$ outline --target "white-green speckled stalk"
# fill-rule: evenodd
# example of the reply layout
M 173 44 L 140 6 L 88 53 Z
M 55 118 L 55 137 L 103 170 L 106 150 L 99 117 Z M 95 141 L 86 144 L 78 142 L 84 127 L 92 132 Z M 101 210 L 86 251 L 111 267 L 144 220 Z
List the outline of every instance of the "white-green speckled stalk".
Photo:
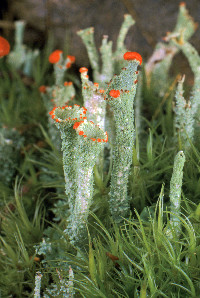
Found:
M 77 136 L 74 149 L 74 174 L 76 178 L 75 187 L 75 198 L 74 207 L 70 222 L 66 230 L 70 238 L 71 242 L 80 245 L 82 240 L 86 238 L 86 225 L 89 212 L 89 209 L 91 205 L 93 192 L 93 169 L 97 158 L 100 152 L 103 148 L 104 143 L 107 142 L 107 134 L 101 129 L 97 126 L 90 122 L 84 120 L 83 122 L 77 123 L 74 126 L 75 131 Z
M 132 154 L 133 150 L 135 133 L 134 132 L 134 113 L 133 106 L 137 83 L 137 68 L 139 64 L 138 60 L 134 60 L 129 62 L 127 67 L 122 70 L 119 76 L 114 76 L 113 80 L 111 81 L 107 90 L 106 91 L 107 98 L 106 98 L 114 112 L 115 128 L 116 136 L 113 153 L 113 167 L 111 175 L 110 196 L 109 202 L 112 215 L 115 221 L 118 222 L 122 220 L 122 217 L 127 217 L 130 209 L 129 206 L 129 199 L 127 193 L 128 178 L 131 164 L 132 164 Z M 120 90 L 120 96 L 116 98 L 110 96 L 110 90 Z
M 127 14 L 124 15 L 124 20 L 121 26 L 119 34 L 117 40 L 116 51 L 113 53 L 114 73 L 118 74 L 121 70 L 122 66 L 123 68 L 124 66 L 123 54 L 127 51 L 124 41 L 125 43 L 125 38 L 130 27 L 134 25 L 135 24 L 135 20 L 133 19 L 131 15 Z
M 175 46 L 177 45 L 172 42 L 172 37 L 176 37 L 182 35 L 184 40 L 188 40 L 194 33 L 196 29 L 196 25 L 193 20 L 191 16 L 189 15 L 187 10 L 184 4 L 179 5 L 179 13 L 177 19 L 176 25 L 173 32 L 167 34 L 165 38 L 166 43 L 160 42 L 156 45 L 155 49 L 152 55 L 148 61 L 145 66 L 145 70 L 147 78 L 147 82 L 149 86 L 153 87 L 154 92 L 155 92 L 161 96 L 163 96 L 166 91 L 167 86 L 168 86 L 167 82 L 169 81 L 168 73 L 174 56 L 179 51 L 179 47 Z
M 65 181 L 65 190 L 68 200 L 71 215 L 73 212 L 75 198 L 76 182 L 77 178 L 75 172 L 74 165 L 75 155 L 75 151 L 77 140 L 77 135 L 73 128 L 74 123 L 83 119 L 84 114 L 87 110 L 85 108 L 81 108 L 75 104 L 73 108 L 69 106 L 63 107 L 58 107 L 53 109 L 50 113 L 58 129 L 60 130 L 62 142 L 63 160 L 63 165 Z
M 103 36 L 102 43 L 100 50 L 102 63 L 102 67 L 101 74 L 99 74 L 99 77 L 97 81 L 98 83 L 99 81 L 101 89 L 106 87 L 106 83 L 110 81 L 113 75 L 114 70 L 113 68 L 112 49 L 112 41 L 109 41 L 108 43 L 108 36 Z
M 34 294 L 34 298 L 40 298 L 41 296 L 40 297 L 41 282 L 42 274 L 39 272 L 37 272 L 35 278 L 35 283 Z
M 180 221 L 178 217 L 181 215 L 181 193 L 182 185 L 183 173 L 183 169 L 185 161 L 185 156 L 183 152 L 184 151 L 179 151 L 175 157 L 173 169 L 173 172 L 170 183 L 170 195 L 169 193 L 170 201 L 170 207 L 171 205 L 170 212 L 171 210 L 170 219 L 170 223 L 172 227 L 175 231 L 178 234 L 180 230 Z
M 53 108 L 55 106 L 59 106 L 61 107 L 67 104 L 74 98 L 75 94 L 75 90 L 72 82 L 65 82 L 63 85 L 48 87 L 47 86 L 45 92 L 42 92 L 41 95 L 48 114 Z M 60 135 L 58 130 L 55 126 L 52 119 L 48 117 L 48 131 L 51 139 L 55 147 L 59 150 L 60 150 L 61 146 L 61 142 Z
M 194 107 L 194 108 L 196 111 L 197 118 L 200 119 L 199 113 L 200 111 L 200 57 L 198 53 L 194 47 L 188 42 L 183 40 L 181 36 L 181 41 L 175 40 L 174 41 L 174 42 L 182 51 L 186 57 L 194 74 L 194 78 L 193 95 L 191 99 L 192 104 Z
M 82 88 L 83 102 L 84 107 L 87 109 L 87 115 L 88 119 L 99 125 L 100 128 L 104 130 L 105 128 L 105 122 L 106 106 L 106 102 L 104 99 L 104 93 L 102 89 L 99 89 L 98 83 L 94 83 L 89 80 L 88 78 L 87 71 L 85 71 L 81 73 Z
M 175 125 L 176 130 L 176 134 L 180 137 L 182 144 L 182 148 L 186 149 L 191 146 L 190 145 L 188 138 L 189 137 L 191 141 L 193 141 L 194 131 L 194 124 L 195 120 L 194 118 L 196 111 L 195 107 L 190 103 L 190 101 L 186 102 L 186 101 L 183 96 L 183 88 L 184 76 L 182 80 L 178 82 L 178 84 L 175 97 L 176 103 L 176 105 L 174 109 L 175 113 L 174 125 Z
M 101 88 L 105 88 L 105 84 L 111 79 L 114 73 L 118 73 L 124 65 L 123 54 L 127 51 L 124 42 L 127 33 L 129 29 L 135 22 L 131 16 L 127 14 L 124 17 L 124 21 L 121 27 L 117 41 L 116 51 L 112 54 L 112 41 L 108 42 L 108 37 L 106 36 L 103 37 L 102 44 L 100 50 L 102 61 L 102 69 L 100 69 L 99 55 L 95 45 L 94 36 L 94 29 L 93 27 L 78 31 L 77 34 L 81 37 L 83 42 L 86 47 L 93 72 L 94 81 L 99 83 Z
M 24 31 L 26 23 L 23 21 L 16 21 L 15 24 L 15 43 L 13 51 L 11 52 L 10 53 L 7 59 L 8 59 L 9 64 L 13 67 L 17 69 L 19 69 L 24 63 L 26 59 L 26 50 L 24 45 L 23 44 Z
M 25 25 L 26 25 L 25 21 L 16 21 L 15 24 L 15 43 L 13 51 L 11 51 L 7 59 L 8 59 L 8 63 L 13 67 L 18 70 L 19 69 L 23 66 L 23 73 L 28 76 L 32 76 L 32 72 L 33 64 L 35 59 L 39 54 L 39 50 L 35 49 L 36 50 L 32 50 L 26 47 L 23 43 Z
M 99 76 L 100 71 L 99 60 L 99 56 L 95 45 L 94 36 L 94 28 L 92 27 L 81 30 L 76 33 L 82 38 L 83 42 L 86 47 L 88 54 L 91 66 L 93 70 L 94 74 L 94 80 L 97 81 L 97 79 Z

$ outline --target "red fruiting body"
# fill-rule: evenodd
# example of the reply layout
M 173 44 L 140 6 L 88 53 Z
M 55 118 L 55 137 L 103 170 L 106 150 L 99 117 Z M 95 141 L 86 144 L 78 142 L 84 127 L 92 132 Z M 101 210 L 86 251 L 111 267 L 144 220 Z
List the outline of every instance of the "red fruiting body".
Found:
M 69 62 L 66 64 L 66 68 L 70 68 L 71 66 L 71 62 Z
M 137 74 L 138 74 L 138 71 L 134 72 Z
M 135 80 L 134 83 L 137 84 L 138 80 Z
M 50 115 L 53 115 L 56 108 L 55 106 L 52 110 L 52 111 L 49 112 Z
M 74 63 L 76 59 L 75 60 L 75 56 L 67 55 L 67 58 L 71 61 L 69 62 Z
M 64 82 L 64 86 L 68 86 L 72 85 L 72 82 Z
M 82 121 L 74 123 L 73 128 L 73 129 L 77 129 L 80 125 L 80 124 L 84 122 Z
M 60 50 L 56 50 L 50 54 L 49 58 L 49 62 L 53 64 L 57 63 L 57 61 L 58 63 L 60 59 L 60 55 L 64 52 Z
M 83 131 L 79 131 L 79 135 L 84 135 L 84 132 Z
M 96 141 L 96 139 L 95 138 L 91 138 L 92 141 Z
M 102 141 L 99 137 L 97 140 L 97 142 L 101 142 Z
M 99 84 L 95 82 L 94 85 L 94 86 L 98 88 L 99 86 Z
M 85 67 L 81 67 L 79 70 L 80 73 L 87 72 L 88 72 L 88 69 Z
M 40 86 L 39 89 L 40 93 L 46 93 L 46 86 L 44 85 Z
M 180 2 L 179 6 L 186 6 L 185 2 Z
M 123 57 L 124 57 L 124 60 L 129 60 L 127 61 L 135 60 L 139 61 L 140 65 L 142 64 L 142 58 L 140 54 L 136 52 L 126 52 Z
M 99 90 L 100 93 L 104 93 L 106 91 L 102 89 Z
M 120 95 L 120 91 L 118 90 L 114 90 L 114 89 L 110 91 L 109 94 L 110 96 L 114 98 L 118 98 Z
M 8 54 L 10 51 L 10 45 L 8 41 L 4 38 L 0 36 L 0 58 L 2 58 L 4 56 L 8 55 Z

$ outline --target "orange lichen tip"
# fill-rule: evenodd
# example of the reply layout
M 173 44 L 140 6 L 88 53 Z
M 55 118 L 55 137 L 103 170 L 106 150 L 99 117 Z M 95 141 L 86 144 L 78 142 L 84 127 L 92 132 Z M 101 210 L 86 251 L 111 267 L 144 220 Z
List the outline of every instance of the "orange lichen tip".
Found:
M 73 129 L 77 129 L 80 125 L 80 124 L 84 122 L 82 121 L 74 123 L 73 128 Z
M 67 59 L 69 59 L 71 63 L 74 63 L 76 59 L 75 60 L 75 56 L 67 55 Z
M 70 68 L 72 64 L 70 63 L 72 62 L 68 62 L 66 65 L 66 68 Z
M 64 52 L 60 50 L 56 50 L 50 54 L 49 57 L 49 62 L 53 64 L 54 64 L 58 62 L 59 62 L 60 58 L 60 55 Z
M 44 85 L 40 86 L 39 89 L 40 93 L 46 93 L 46 86 Z
M 80 73 L 87 72 L 88 72 L 88 69 L 85 67 L 81 67 L 79 70 Z
M 64 86 L 71 86 L 72 84 L 71 80 L 70 82 L 65 81 L 67 82 L 64 82 Z
M 140 65 L 142 64 L 142 58 L 140 54 L 136 52 L 126 52 L 123 57 L 124 57 L 124 60 L 129 60 L 127 61 L 135 60 L 139 61 Z
M 2 58 L 4 56 L 8 55 L 10 51 L 10 45 L 8 41 L 4 38 L 0 36 L 0 58 Z
M 118 90 L 114 90 L 114 89 L 110 91 L 109 94 L 111 97 L 116 98 L 120 96 L 120 91 Z

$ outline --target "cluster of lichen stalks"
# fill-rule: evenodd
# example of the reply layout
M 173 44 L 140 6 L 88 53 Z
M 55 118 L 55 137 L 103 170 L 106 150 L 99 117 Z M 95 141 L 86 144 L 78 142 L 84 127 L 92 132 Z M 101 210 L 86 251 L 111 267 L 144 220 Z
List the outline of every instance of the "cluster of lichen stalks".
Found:
M 138 72 L 137 68 L 142 62 L 141 56 L 135 52 L 125 52 L 124 41 L 127 30 L 135 21 L 127 14 L 119 35 L 116 52 L 112 53 L 112 43 L 107 41 L 107 36 L 104 36 L 100 50 L 102 57 L 102 71 L 100 72 L 98 57 L 94 44 L 93 28 L 78 31 L 87 48 L 94 76 L 99 83 L 93 83 L 89 79 L 86 68 L 81 68 L 82 91 L 85 108 L 75 104 L 71 107 L 65 104 L 69 101 L 73 102 L 75 92 L 72 82 L 64 82 L 64 73 L 75 60 L 75 56 L 68 56 L 64 60 L 62 51 L 56 50 L 49 56 L 49 62 L 54 63 L 55 85 L 51 87 L 40 86 L 40 90 L 48 111 L 54 104 L 54 108 L 50 113 L 52 118 L 48 128 L 53 129 L 52 122 L 56 124 L 61 133 L 64 171 L 67 197 L 69 206 L 70 214 L 66 231 L 72 242 L 79 240 L 83 237 L 91 204 L 93 191 L 93 169 L 96 162 L 102 171 L 103 145 L 112 137 L 111 133 L 105 133 L 106 111 L 106 102 L 112 108 L 115 126 L 114 131 L 115 135 L 113 149 L 113 163 L 111 177 L 109 199 L 110 210 L 114 220 L 118 222 L 129 215 L 129 199 L 127 193 L 127 188 L 129 171 L 132 161 L 132 155 L 134 143 L 134 116 L 133 103 L 136 93 Z M 180 48 L 188 59 L 195 76 L 195 81 L 193 89 L 193 95 L 187 104 L 184 98 L 182 86 L 183 80 L 179 82 L 176 95 L 175 125 L 179 139 L 183 140 L 182 146 L 186 151 L 190 144 L 187 136 L 191 138 L 199 131 L 198 125 L 200 104 L 199 97 L 200 59 L 198 54 L 195 50 L 186 40 L 195 32 L 195 25 L 185 8 L 185 4 L 181 3 L 176 27 L 172 33 L 168 33 L 164 40 L 170 44 L 159 44 L 145 68 L 147 83 L 152 85 L 155 81 L 158 88 L 158 82 L 166 82 L 169 68 L 173 57 Z M 171 209 L 177 214 L 180 209 L 180 194 L 182 182 L 182 172 L 185 159 L 184 154 L 181 150 L 175 159 L 174 174 L 171 181 L 170 192 Z M 0 57 L 7 55 L 10 50 L 10 45 L 4 38 L 0 36 Z M 110 80 L 115 70 L 124 65 L 123 56 L 124 53 L 125 66 L 119 75 L 115 75 L 106 88 L 106 81 Z M 59 143 L 59 138 L 55 137 L 54 143 Z M 172 223 L 178 224 L 171 215 Z M 113 131 L 111 124 L 108 130 Z M 56 136 L 56 130 L 51 135 Z M 105 88 L 107 90 L 99 89 L 99 84 L 101 88 Z M 165 90 L 165 86 L 159 89 Z
M 96 124 L 92 121 L 87 119 L 87 109 L 76 104 L 72 107 L 67 105 L 60 107 L 54 107 L 50 114 L 61 134 L 63 157 L 63 164 L 65 180 L 65 191 L 69 202 L 70 215 L 67 219 L 68 223 L 66 231 L 69 236 L 72 243 L 79 242 L 85 235 L 86 225 L 93 194 L 93 168 L 100 154 L 103 149 L 103 145 L 108 141 L 108 133 L 103 131 L 104 125 L 102 121 L 105 117 L 105 111 L 102 116 L 97 107 L 89 112 L 90 117 L 94 114 L 95 120 L 100 121 L 100 125 Z M 136 67 L 143 62 L 141 56 L 135 52 L 128 52 L 124 54 L 124 60 L 127 61 L 127 67 L 123 68 L 119 76 L 115 76 L 110 82 L 106 91 L 98 88 L 98 84 L 94 83 L 95 94 L 98 98 L 97 104 L 101 103 L 100 98 L 104 102 L 108 101 L 113 110 L 116 130 L 116 138 L 114 146 L 113 168 L 111 176 L 110 199 L 109 201 L 111 213 L 116 222 L 121 220 L 123 216 L 127 217 L 129 210 L 129 201 L 127 198 L 127 187 L 129 170 L 132 162 L 132 154 L 134 142 L 134 126 L 133 103 L 136 91 L 137 79 L 138 72 Z M 90 90 L 88 86 L 89 82 L 86 68 L 80 68 L 83 85 L 83 93 L 86 92 L 85 99 L 89 94 Z

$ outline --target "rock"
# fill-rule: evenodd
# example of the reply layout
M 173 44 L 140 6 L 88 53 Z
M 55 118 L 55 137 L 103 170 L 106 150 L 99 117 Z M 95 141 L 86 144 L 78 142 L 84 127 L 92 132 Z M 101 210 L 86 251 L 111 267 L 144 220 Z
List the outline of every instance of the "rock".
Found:
M 123 20 L 123 14 L 130 13 L 137 22 L 129 31 L 126 40 L 127 49 L 140 52 L 146 60 L 152 53 L 155 44 L 165 35 L 166 31 L 170 31 L 174 28 L 178 11 L 179 1 L 169 0 L 142 0 L 138 1 L 130 0 L 100 0 L 77 0 L 73 1 L 69 0 L 48 0 L 44 1 L 38 0 L 10 0 L 9 5 L 9 14 L 16 19 L 23 19 L 27 21 L 27 28 L 25 38 L 25 42 L 36 47 L 43 45 L 47 37 L 43 34 L 51 31 L 55 39 L 55 48 L 67 49 L 68 53 L 76 56 L 76 63 L 80 66 L 88 66 L 89 63 L 86 51 L 81 39 L 76 33 L 77 31 L 91 26 L 95 28 L 95 35 L 97 47 L 100 47 L 102 36 L 106 34 L 115 44 L 120 27 Z M 200 20 L 200 2 L 196 0 L 191 1 L 187 0 L 186 5 L 190 13 L 198 23 Z M 200 51 L 199 34 L 199 27 L 190 42 Z

